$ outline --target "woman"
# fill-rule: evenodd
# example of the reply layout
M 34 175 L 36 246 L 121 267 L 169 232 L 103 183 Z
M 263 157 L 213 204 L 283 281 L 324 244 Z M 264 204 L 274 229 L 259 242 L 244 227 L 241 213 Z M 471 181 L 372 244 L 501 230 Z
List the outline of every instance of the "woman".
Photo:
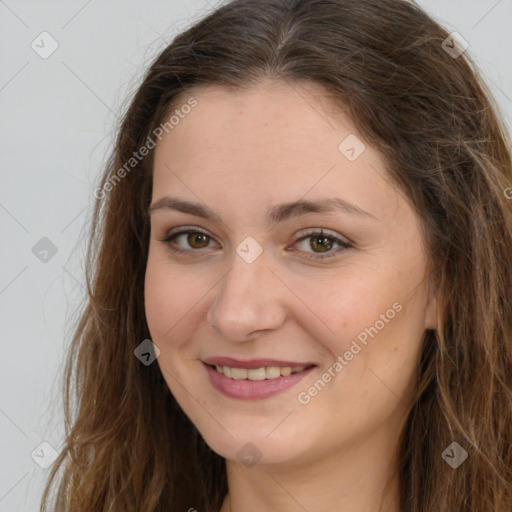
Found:
M 66 388 L 67 441 L 54 468 L 43 500 L 46 505 L 55 487 L 54 510 L 193 511 L 229 512 L 267 510 L 421 512 L 430 511 L 512 511 L 512 276 L 511 143 L 495 102 L 461 43 L 414 4 L 401 0 L 234 0 L 178 36 L 151 65 L 123 120 L 114 152 L 98 189 L 89 254 L 89 296 L 69 354 Z

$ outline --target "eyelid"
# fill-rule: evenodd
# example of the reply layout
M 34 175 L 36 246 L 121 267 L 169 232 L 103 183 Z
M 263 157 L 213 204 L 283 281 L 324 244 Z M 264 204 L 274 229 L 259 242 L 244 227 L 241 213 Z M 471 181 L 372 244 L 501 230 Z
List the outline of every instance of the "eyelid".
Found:
M 297 236 L 295 242 L 299 241 L 302 238 L 314 235 L 320 235 L 322 234 L 334 239 L 338 239 L 342 242 L 352 245 L 355 243 L 348 238 L 331 230 L 323 228 L 305 228 L 298 232 L 296 236 Z
M 170 231 L 166 233 L 165 238 L 169 238 L 174 235 L 180 234 L 191 233 L 189 232 L 199 233 L 203 234 L 213 239 L 214 237 L 206 231 L 196 226 L 180 226 L 170 230 Z

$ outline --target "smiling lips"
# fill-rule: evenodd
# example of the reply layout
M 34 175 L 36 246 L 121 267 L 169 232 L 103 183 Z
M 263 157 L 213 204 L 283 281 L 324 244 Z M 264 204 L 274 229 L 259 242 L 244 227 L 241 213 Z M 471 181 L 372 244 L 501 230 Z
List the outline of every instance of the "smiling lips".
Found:
M 224 375 L 229 378 L 237 380 L 247 379 L 254 381 L 279 378 L 281 376 L 288 376 L 292 374 L 299 373 L 311 366 L 316 366 L 310 362 L 302 363 L 271 359 L 254 359 L 247 361 L 238 360 L 233 358 L 225 357 L 214 357 L 206 360 L 205 363 L 215 368 L 217 372 Z
M 302 363 L 269 359 L 256 359 L 248 361 L 243 361 L 225 357 L 215 357 L 203 361 L 212 385 L 224 394 L 232 398 L 256 399 L 269 397 L 293 386 L 312 370 L 316 365 L 310 362 Z

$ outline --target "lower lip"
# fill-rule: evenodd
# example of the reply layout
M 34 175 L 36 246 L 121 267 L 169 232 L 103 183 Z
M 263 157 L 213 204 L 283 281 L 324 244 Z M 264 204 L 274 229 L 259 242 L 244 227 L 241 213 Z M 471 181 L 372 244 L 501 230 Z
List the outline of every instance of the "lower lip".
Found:
M 212 385 L 219 391 L 225 395 L 232 398 L 247 399 L 260 399 L 270 397 L 294 386 L 312 371 L 316 367 L 311 367 L 301 372 L 295 373 L 288 376 L 281 376 L 277 378 L 254 381 L 243 379 L 238 380 L 226 377 L 207 364 L 203 363 L 205 367 Z

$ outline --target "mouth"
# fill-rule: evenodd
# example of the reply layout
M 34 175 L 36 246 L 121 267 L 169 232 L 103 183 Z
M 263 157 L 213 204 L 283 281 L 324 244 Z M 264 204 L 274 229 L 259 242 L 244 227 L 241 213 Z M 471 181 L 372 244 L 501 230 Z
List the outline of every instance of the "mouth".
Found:
M 317 365 L 311 364 L 299 366 L 260 366 L 256 366 L 255 361 L 246 364 L 253 368 L 244 368 L 232 366 L 209 364 L 203 361 L 209 381 L 213 388 L 229 398 L 255 400 L 268 398 L 288 390 L 294 386 L 317 368 Z

